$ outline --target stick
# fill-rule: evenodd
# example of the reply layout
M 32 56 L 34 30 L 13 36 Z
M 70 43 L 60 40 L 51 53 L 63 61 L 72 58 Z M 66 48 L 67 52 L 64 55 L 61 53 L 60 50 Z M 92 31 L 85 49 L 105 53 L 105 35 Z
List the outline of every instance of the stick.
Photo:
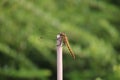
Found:
M 62 37 L 59 35 L 57 35 L 57 80 L 63 80 L 63 70 L 62 57 Z

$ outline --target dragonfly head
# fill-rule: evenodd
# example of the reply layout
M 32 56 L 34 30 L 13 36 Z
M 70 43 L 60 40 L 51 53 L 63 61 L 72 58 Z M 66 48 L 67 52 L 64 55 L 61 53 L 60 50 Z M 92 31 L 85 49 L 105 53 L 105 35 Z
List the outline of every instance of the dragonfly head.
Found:
M 62 32 L 58 33 L 61 35 L 59 36 L 66 36 L 66 34 Z

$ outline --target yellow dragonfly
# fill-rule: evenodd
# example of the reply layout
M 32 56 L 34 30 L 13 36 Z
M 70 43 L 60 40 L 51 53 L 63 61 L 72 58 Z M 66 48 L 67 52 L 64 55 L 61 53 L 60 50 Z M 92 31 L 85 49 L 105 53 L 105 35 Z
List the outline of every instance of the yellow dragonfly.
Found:
M 61 45 L 62 42 L 65 44 L 69 51 L 71 56 L 72 56 L 74 60 L 75 58 L 75 56 L 73 51 L 69 43 L 69 42 L 68 38 L 66 34 L 62 32 L 59 33 L 59 34 L 62 40 L 61 40 L 59 45 Z M 51 34 L 47 34 L 46 36 L 50 36 L 50 38 L 51 38 L 55 37 L 55 36 L 52 35 L 52 37 L 51 36 Z M 44 37 L 39 37 L 42 38 Z
M 75 58 L 75 56 L 71 48 L 67 37 L 66 34 L 61 32 L 60 34 L 59 32 L 59 34 L 62 39 L 60 44 L 63 42 L 67 47 L 70 53 L 70 54 L 73 58 L 74 60 Z

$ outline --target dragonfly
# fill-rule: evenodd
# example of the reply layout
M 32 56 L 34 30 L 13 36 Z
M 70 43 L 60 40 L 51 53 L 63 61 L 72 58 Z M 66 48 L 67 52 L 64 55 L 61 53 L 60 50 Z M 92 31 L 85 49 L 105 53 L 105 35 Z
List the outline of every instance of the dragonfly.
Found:
M 60 44 L 60 46 L 62 42 L 66 45 L 70 53 L 70 54 L 73 58 L 74 60 L 75 58 L 75 56 L 73 51 L 69 43 L 68 38 L 65 33 L 61 32 L 59 34 L 62 39 Z
M 59 34 L 61 38 L 60 44 L 58 45 L 61 45 L 63 41 L 63 45 L 64 43 L 68 49 L 70 54 L 73 58 L 74 60 L 75 58 L 75 56 L 73 51 L 70 45 L 68 38 L 66 34 L 62 32 L 59 33 Z M 46 36 L 50 36 L 50 38 L 55 38 L 53 37 L 56 37 L 52 35 L 52 37 L 51 36 L 51 34 L 47 34 Z M 45 37 L 40 37 L 42 39 Z

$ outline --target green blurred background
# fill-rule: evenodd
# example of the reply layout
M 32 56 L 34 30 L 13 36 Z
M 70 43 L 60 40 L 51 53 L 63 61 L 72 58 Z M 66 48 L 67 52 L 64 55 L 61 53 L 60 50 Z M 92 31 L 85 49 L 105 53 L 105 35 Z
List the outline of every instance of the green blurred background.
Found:
M 56 80 L 56 35 L 60 32 L 65 32 L 69 38 L 70 44 L 75 54 L 76 58 L 77 59 L 73 60 L 68 51 L 66 47 L 64 47 L 63 61 L 64 69 L 64 80 L 120 80 L 120 0 L 0 0 L 0 80 Z

